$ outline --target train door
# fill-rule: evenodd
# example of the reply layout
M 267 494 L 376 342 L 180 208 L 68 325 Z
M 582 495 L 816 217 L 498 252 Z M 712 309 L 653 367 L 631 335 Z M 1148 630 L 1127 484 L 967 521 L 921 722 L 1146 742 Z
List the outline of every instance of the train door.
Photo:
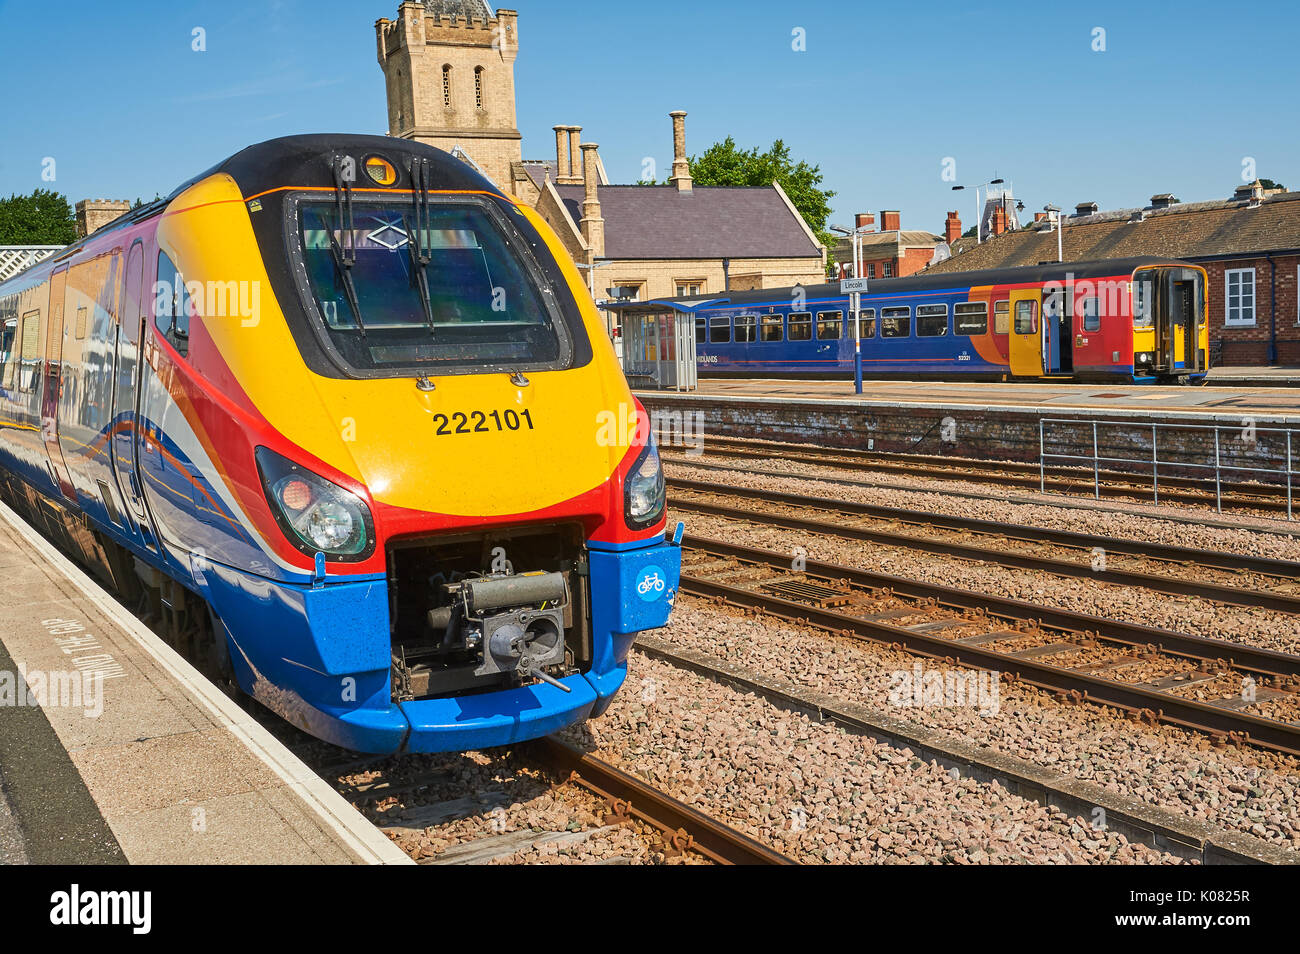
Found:
M 125 272 L 125 287 L 117 333 L 114 389 L 113 394 L 112 459 L 118 486 L 146 545 L 154 546 L 141 484 L 137 435 L 139 416 L 139 401 L 142 366 L 140 349 L 149 296 L 145 294 L 144 279 L 145 258 L 143 242 L 137 241 L 129 251 Z
M 1044 372 L 1042 335 L 1039 311 L 1040 303 L 1040 290 L 1036 287 L 1025 289 L 1013 289 L 1010 294 L 1011 324 L 1009 337 L 1010 367 L 1013 376 L 1041 377 Z
M 1172 346 L 1172 367 L 1181 370 L 1195 369 L 1197 356 L 1196 333 L 1195 280 L 1179 280 L 1175 278 L 1172 283 L 1172 293 L 1170 297 L 1170 319 Z
M 58 411 L 63 383 L 62 366 L 64 331 L 64 302 L 67 274 L 66 265 L 52 276 L 50 287 L 49 318 L 45 347 L 44 382 L 41 405 L 41 431 L 51 476 L 56 487 L 66 499 L 75 501 L 75 494 L 58 436 Z
M 1043 293 L 1042 308 L 1044 368 L 1047 375 L 1070 375 L 1073 371 L 1073 342 L 1072 331 L 1073 313 L 1072 288 L 1066 287 L 1059 290 Z

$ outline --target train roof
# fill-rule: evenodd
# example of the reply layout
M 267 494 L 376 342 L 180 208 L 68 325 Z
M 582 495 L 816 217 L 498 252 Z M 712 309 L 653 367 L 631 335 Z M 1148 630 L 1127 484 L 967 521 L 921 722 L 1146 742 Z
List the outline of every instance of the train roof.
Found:
M 1069 276 L 1082 279 L 1128 274 L 1141 267 L 1158 266 L 1193 266 L 1180 260 L 1148 256 L 1079 262 L 1049 263 L 1040 265 L 961 272 L 919 273 L 907 277 L 870 280 L 868 295 L 874 295 L 990 285 L 1001 285 L 1065 280 Z M 721 293 L 715 296 L 703 295 L 657 299 L 654 303 L 686 306 L 681 310 L 694 311 L 706 307 L 739 306 L 791 300 L 795 288 L 801 288 L 806 300 L 843 298 L 838 282 L 812 285 Z M 601 306 L 612 310 L 645 307 L 649 302 L 612 302 Z

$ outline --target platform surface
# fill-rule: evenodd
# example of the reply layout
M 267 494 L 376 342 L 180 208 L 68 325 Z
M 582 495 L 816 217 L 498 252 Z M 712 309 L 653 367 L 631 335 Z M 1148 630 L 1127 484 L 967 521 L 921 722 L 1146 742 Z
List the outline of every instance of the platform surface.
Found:
M 1038 410 L 1100 409 L 1111 411 L 1137 411 L 1190 416 L 1256 414 L 1275 416 L 1300 416 L 1300 388 L 1202 385 L 1198 387 L 1029 383 L 866 381 L 861 396 L 854 393 L 853 381 L 719 378 L 701 378 L 694 392 L 649 391 L 637 393 L 652 399 L 675 395 L 706 398 L 769 399 L 787 402 L 811 401 L 860 402 L 868 404 L 938 406 L 975 406 Z
M 0 678 L 8 683 L 9 698 L 0 693 L 0 862 L 216 864 L 363 864 L 407 862 L 401 852 L 252 717 L 214 687 L 6 506 L 0 504 Z M 34 705 L 17 705 L 15 686 L 102 672 L 102 697 L 78 679 Z

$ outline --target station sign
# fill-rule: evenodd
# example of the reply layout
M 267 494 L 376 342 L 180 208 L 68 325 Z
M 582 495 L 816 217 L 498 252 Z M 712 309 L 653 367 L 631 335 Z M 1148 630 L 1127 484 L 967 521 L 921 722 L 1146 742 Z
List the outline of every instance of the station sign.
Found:
M 852 294 L 856 293 L 860 294 L 868 292 L 868 280 L 864 278 L 853 278 L 840 281 L 840 290 L 841 294 Z

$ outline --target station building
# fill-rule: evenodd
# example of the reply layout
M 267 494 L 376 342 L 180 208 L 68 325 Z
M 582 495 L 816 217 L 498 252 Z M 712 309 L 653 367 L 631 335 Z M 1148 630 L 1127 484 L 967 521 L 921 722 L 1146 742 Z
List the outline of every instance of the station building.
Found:
M 537 210 L 559 236 L 576 263 L 586 270 L 595 299 L 639 300 L 824 282 L 827 252 L 780 187 L 696 187 L 692 181 L 685 143 L 685 111 L 671 113 L 675 157 L 668 186 L 611 184 L 596 143 L 581 141 L 582 126 L 555 125 L 555 158 L 525 159 L 516 116 L 514 66 L 520 50 L 519 15 L 510 9 L 493 12 L 483 0 L 409 0 L 400 5 L 396 19 L 376 22 L 378 61 L 385 74 L 390 135 L 425 142 L 470 162 L 504 191 Z
M 902 230 L 900 211 L 886 210 L 879 213 L 880 229 L 876 230 L 876 216 L 864 213 L 856 215 L 855 228 L 871 230 L 862 236 L 863 276 L 868 279 L 904 277 L 917 273 L 940 259 L 961 237 L 961 221 L 957 212 L 948 212 L 943 236 L 922 230 Z M 839 279 L 852 277 L 853 245 L 851 238 L 843 237 L 836 243 L 834 254 Z
M 1300 365 L 1300 304 L 1296 296 L 1300 277 L 1300 193 L 1266 189 L 1257 181 L 1238 187 L 1231 198 L 1184 204 L 1169 193 L 1155 195 L 1146 207 L 1102 212 L 1095 203 L 1079 203 L 1073 215 L 1063 216 L 1060 239 L 1064 261 L 1084 261 L 1146 255 L 1173 257 L 1199 264 L 1209 272 L 1211 366 Z M 1057 235 L 1053 222 L 1041 213 L 1032 224 L 959 249 L 951 259 L 931 267 L 935 271 L 961 271 L 1030 265 L 1057 261 Z

